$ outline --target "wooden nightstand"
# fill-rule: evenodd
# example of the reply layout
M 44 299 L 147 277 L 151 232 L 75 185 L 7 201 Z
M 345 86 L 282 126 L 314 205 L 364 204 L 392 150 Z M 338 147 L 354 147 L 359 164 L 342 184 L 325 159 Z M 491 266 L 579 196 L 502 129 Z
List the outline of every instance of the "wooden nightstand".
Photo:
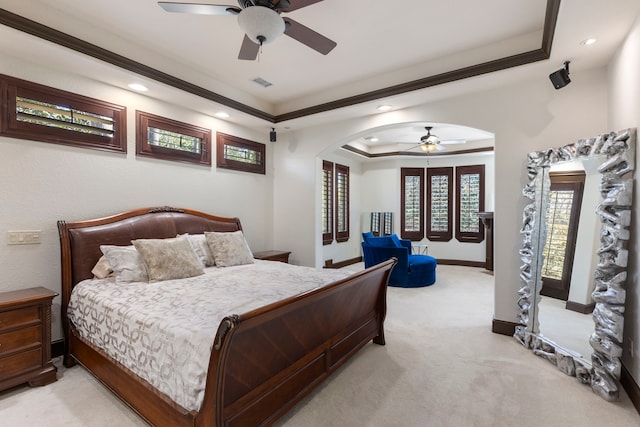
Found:
M 27 382 L 32 386 L 46 385 L 57 380 L 56 374 L 57 370 L 51 360 L 51 302 L 57 293 L 42 287 L 32 288 L 0 293 L 0 391 Z
M 262 251 L 253 253 L 254 258 L 264 260 L 284 262 L 282 263 L 288 263 L 288 259 L 291 252 L 272 250 L 267 251 Z

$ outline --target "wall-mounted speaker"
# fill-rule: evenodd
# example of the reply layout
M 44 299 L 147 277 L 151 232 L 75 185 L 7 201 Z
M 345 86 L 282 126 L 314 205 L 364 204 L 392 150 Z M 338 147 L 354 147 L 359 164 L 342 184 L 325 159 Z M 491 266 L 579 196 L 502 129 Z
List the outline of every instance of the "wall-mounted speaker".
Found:
M 276 132 L 274 128 L 271 128 L 271 131 L 269 133 L 270 142 L 276 142 L 276 136 L 277 138 Z
M 565 61 L 563 66 L 565 67 L 550 74 L 549 77 L 555 89 L 559 89 L 564 87 L 569 84 L 571 80 L 569 76 L 569 61 Z

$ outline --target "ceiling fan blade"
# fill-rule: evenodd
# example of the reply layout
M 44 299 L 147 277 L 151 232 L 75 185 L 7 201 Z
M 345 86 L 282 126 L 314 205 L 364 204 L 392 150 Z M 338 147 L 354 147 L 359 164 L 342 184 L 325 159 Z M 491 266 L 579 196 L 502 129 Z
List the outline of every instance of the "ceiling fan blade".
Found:
M 236 15 L 242 10 L 239 8 L 226 5 L 215 5 L 209 4 L 187 3 L 165 2 L 158 2 L 158 5 L 168 12 L 197 14 L 212 15 Z
M 323 1 L 324 0 L 288 0 L 290 1 L 290 5 L 286 12 L 289 12 L 300 9 L 307 6 Z
M 285 34 L 313 49 L 325 55 L 329 53 L 332 49 L 336 47 L 337 43 L 301 24 L 286 16 L 284 19 L 286 25 Z
M 252 41 L 249 37 L 245 34 L 238 57 L 238 59 L 243 60 L 255 60 L 258 54 L 260 46 Z
M 441 139 L 440 144 L 447 145 L 455 145 L 464 144 L 468 141 L 464 140 L 442 140 Z

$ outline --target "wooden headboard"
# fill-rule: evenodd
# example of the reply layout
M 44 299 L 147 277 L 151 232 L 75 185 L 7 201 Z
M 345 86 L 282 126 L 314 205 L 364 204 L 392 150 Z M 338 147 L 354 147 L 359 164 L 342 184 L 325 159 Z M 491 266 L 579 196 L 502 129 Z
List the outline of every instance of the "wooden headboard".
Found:
M 193 210 L 168 207 L 152 207 L 133 210 L 98 219 L 69 222 L 57 221 L 60 239 L 62 283 L 62 318 L 66 320 L 66 310 L 73 287 L 81 281 L 92 277 L 91 271 L 101 256 L 100 245 L 131 245 L 132 240 L 144 238 L 164 238 L 175 237 L 181 233 L 198 234 L 208 231 L 230 232 L 242 229 L 240 219 L 219 217 Z

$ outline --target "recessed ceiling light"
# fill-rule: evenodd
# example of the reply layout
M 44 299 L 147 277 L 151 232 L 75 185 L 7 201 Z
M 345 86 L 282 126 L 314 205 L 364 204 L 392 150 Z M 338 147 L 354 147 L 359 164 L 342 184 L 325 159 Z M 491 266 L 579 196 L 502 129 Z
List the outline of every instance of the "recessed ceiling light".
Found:
M 587 38 L 589 39 L 582 40 L 580 43 L 581 45 L 586 46 L 594 44 L 597 42 L 597 39 L 593 38 Z
M 215 116 L 219 118 L 229 118 L 230 116 L 229 114 L 223 111 L 215 113 Z
M 137 91 L 144 92 L 148 91 L 148 88 L 145 86 L 141 84 L 137 83 L 132 83 L 128 85 L 129 88 L 134 90 Z
M 367 141 L 372 142 L 378 142 L 378 138 L 374 136 L 370 136 L 363 138 Z
M 392 109 L 392 106 L 388 105 L 381 105 L 376 108 L 380 111 L 388 111 Z

